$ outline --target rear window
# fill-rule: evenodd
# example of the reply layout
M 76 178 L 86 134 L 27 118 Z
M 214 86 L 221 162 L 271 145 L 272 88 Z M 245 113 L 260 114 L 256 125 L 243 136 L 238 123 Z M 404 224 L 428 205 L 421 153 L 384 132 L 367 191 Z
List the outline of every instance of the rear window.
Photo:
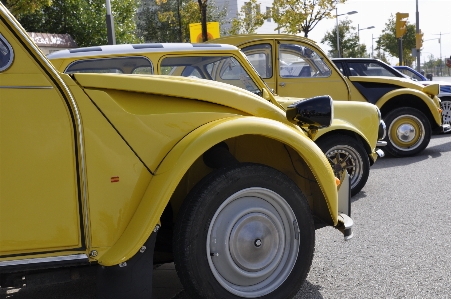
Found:
M 5 70 L 12 64 L 13 58 L 13 51 L 11 47 L 4 37 L 0 33 L 0 72 Z

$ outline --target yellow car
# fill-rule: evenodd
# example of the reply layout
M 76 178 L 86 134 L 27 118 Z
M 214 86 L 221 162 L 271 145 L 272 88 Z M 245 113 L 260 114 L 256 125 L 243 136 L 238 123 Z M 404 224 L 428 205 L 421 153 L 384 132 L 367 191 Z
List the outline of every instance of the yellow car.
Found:
M 352 76 L 345 77 L 314 41 L 293 35 L 274 34 L 264 35 L 246 35 L 229 36 L 209 41 L 213 43 L 225 43 L 237 46 L 243 51 L 270 88 L 274 89 L 276 93 L 283 96 L 310 97 L 325 94 L 330 95 L 334 100 L 368 102 L 376 105 L 380 110 L 387 127 L 386 146 L 383 150 L 394 156 L 403 157 L 418 154 L 426 148 L 431 138 L 431 131 L 447 132 L 451 130 L 450 126 L 442 123 L 442 111 L 440 107 L 440 100 L 437 96 L 439 89 L 438 84 L 426 86 L 407 80 L 396 78 Z
M 312 262 L 315 243 L 315 227 L 334 226 L 348 238 L 352 237 L 350 211 L 349 179 L 346 175 L 336 178 L 328 160 L 307 133 L 330 124 L 333 111 L 331 100 L 325 97 L 292 104 L 289 121 L 284 111 L 253 93 L 224 83 L 182 77 L 104 74 L 65 74 L 57 71 L 6 8 L 0 3 L 0 267 L 2 288 L 50 280 L 55 282 L 70 272 L 72 278 L 83 277 L 86 271 L 97 270 L 97 298 L 151 298 L 152 266 L 156 239 L 163 238 L 173 243 L 172 256 L 184 287 L 193 298 L 255 298 L 260 297 L 293 298 L 303 284 Z M 26 280 L 30 272 L 35 279 Z
M 292 97 L 280 97 L 274 94 L 258 75 L 243 53 L 235 46 L 215 44 L 159 43 L 158 44 L 120 45 L 101 46 L 58 51 L 47 56 L 57 69 L 68 74 L 87 73 L 163 74 L 212 80 L 227 83 L 245 89 L 262 97 L 276 106 L 284 110 L 291 104 L 301 99 Z M 383 156 L 383 151 L 376 149 L 378 138 L 383 139 L 385 132 L 385 124 L 381 121 L 379 110 L 375 105 L 364 103 L 334 102 L 334 117 L 331 126 L 323 128 L 311 135 L 312 139 L 319 145 L 330 161 L 337 176 L 346 168 L 350 176 L 352 195 L 358 193 L 364 186 L 368 179 L 370 167 L 379 156 Z

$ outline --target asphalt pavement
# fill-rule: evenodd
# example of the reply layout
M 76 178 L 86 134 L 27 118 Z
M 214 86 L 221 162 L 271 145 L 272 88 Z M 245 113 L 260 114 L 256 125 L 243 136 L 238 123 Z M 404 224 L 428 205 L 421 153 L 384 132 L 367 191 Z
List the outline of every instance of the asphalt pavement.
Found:
M 350 298 L 396 298 L 447 299 L 451 297 L 451 133 L 446 135 L 434 135 L 427 149 L 415 157 L 403 158 L 386 157 L 379 159 L 371 169 L 369 179 L 363 190 L 352 199 L 352 217 L 354 221 L 354 238 L 349 241 L 343 241 L 342 235 L 334 228 L 325 228 L 317 230 L 315 255 L 310 272 L 304 285 L 295 298 L 299 299 Z M 71 283 L 35 288 L 24 288 L 0 292 L 0 298 L 27 299 L 95 299 L 95 280 L 85 279 Z M 191 299 L 184 292 L 175 272 L 173 264 L 167 264 L 157 268 L 154 273 L 153 299 Z

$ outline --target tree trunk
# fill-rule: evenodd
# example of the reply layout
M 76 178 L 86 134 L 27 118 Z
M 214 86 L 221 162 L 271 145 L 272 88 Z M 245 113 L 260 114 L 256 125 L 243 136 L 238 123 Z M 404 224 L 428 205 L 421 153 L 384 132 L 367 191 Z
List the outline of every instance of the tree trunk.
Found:
M 201 16 L 202 37 L 203 42 L 204 42 L 208 41 L 207 28 L 207 1 L 209 0 L 198 0 Z
M 184 42 L 183 38 L 182 27 L 182 23 L 180 9 L 180 0 L 177 0 L 177 10 L 178 28 L 179 42 Z

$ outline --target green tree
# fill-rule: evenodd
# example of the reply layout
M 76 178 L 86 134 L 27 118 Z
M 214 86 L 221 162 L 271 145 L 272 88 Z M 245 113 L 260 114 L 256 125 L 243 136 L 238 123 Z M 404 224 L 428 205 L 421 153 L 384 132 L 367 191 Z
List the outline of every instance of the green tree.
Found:
M 229 33 L 232 35 L 241 34 L 250 34 L 255 33 L 256 29 L 257 29 L 263 25 L 265 20 L 269 17 L 269 13 L 261 13 L 260 4 L 255 0 L 251 0 L 244 3 L 240 10 L 240 12 L 237 17 L 232 20 L 231 28 Z
M 382 33 L 376 41 L 376 49 L 380 49 L 388 53 L 392 56 L 399 58 L 399 51 L 398 40 L 395 35 L 396 31 L 395 24 L 395 17 L 391 15 Z M 415 24 L 409 24 L 407 20 L 406 27 L 407 27 L 406 34 L 402 38 L 403 52 L 403 64 L 410 67 L 415 59 L 411 54 L 411 49 L 416 48 L 416 44 L 415 39 L 416 28 Z
M 376 58 L 388 64 L 390 64 L 389 60 L 385 52 L 384 52 L 379 49 L 377 49 L 376 53 L 377 54 L 373 57 Z
M 425 60 L 423 64 L 423 70 L 424 68 L 426 73 L 431 73 L 435 76 L 443 76 L 443 73 L 445 73 L 449 72 L 449 68 L 445 65 L 444 61 L 439 58 L 435 58 L 433 54 L 431 54 L 427 57 L 428 61 Z
M 339 34 L 340 54 L 341 57 L 365 57 L 367 49 L 365 44 L 359 44 L 358 34 L 354 33 L 356 29 L 355 27 L 351 25 L 352 21 L 347 18 L 339 22 L 338 29 Z M 337 57 L 337 28 L 336 26 L 330 31 L 326 32 L 325 36 L 322 38 L 321 43 L 325 43 L 331 47 L 331 49 L 328 54 L 333 57 Z
M 271 15 L 277 25 L 276 31 L 280 29 L 289 34 L 298 34 L 299 32 L 303 32 L 305 37 L 308 37 L 308 33 L 313 30 L 320 20 L 334 17 L 333 11 L 338 3 L 344 3 L 348 0 L 274 0 L 272 9 L 271 10 Z
M 1 2 L 7 7 L 12 14 L 16 16 L 19 15 L 28 13 L 33 12 L 42 8 L 42 7 L 51 5 L 52 0 L 2 0 Z
M 70 34 L 80 47 L 107 44 L 106 11 L 105 0 L 53 0 L 51 6 L 44 6 L 34 11 L 33 13 L 21 14 L 16 17 L 27 32 L 38 32 Z M 135 22 L 134 18 L 137 6 L 136 0 L 113 0 L 111 2 L 113 15 L 115 23 L 115 31 L 117 43 L 129 43 L 138 42 L 135 33 Z
M 201 23 L 201 12 L 197 1 L 189 0 L 142 0 L 137 15 L 137 28 L 138 36 L 147 42 L 190 42 L 190 35 L 189 24 L 194 23 Z M 220 27 L 224 24 L 226 19 L 227 11 L 225 7 L 218 7 L 214 0 L 209 0 L 206 10 L 206 16 L 209 22 L 220 22 Z

